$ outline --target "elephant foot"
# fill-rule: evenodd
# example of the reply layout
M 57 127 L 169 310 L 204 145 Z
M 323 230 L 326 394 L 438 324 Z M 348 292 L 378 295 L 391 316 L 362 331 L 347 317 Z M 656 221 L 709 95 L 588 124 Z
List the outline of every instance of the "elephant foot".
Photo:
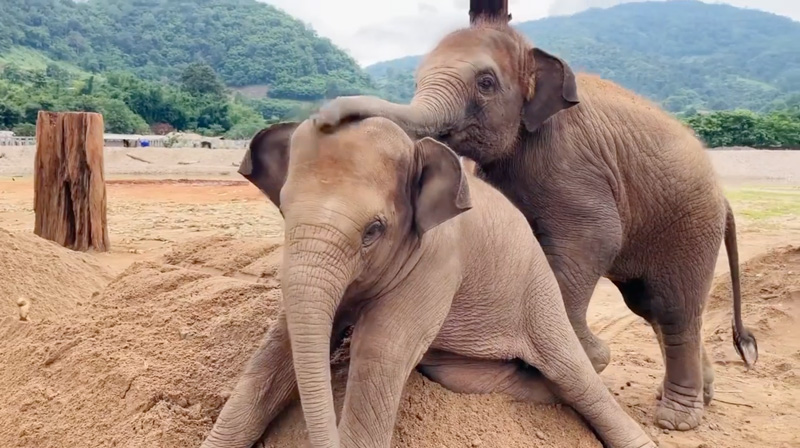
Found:
M 585 351 L 595 370 L 599 374 L 610 364 L 611 356 L 610 349 L 605 342 L 593 335 L 592 337 L 581 341 Z
M 714 377 L 713 372 L 709 375 L 704 373 L 703 398 L 704 406 L 708 406 L 713 400 L 715 394 L 714 383 Z M 657 400 L 661 400 L 663 395 L 663 383 L 661 383 L 657 386 L 656 397 Z
M 662 398 L 659 402 L 655 417 L 655 422 L 659 427 L 670 430 L 687 431 L 697 427 L 701 423 L 704 411 L 702 402 L 699 399 L 695 401 L 683 403 L 683 404 L 668 398 Z

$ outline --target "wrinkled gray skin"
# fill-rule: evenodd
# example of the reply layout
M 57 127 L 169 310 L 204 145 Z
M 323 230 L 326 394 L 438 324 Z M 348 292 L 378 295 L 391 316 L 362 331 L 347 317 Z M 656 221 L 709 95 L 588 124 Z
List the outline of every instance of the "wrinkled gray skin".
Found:
M 322 129 L 349 117 L 387 116 L 414 137 L 432 136 L 448 144 L 457 154 L 477 161 L 479 175 L 500 190 L 524 213 L 556 274 L 572 325 L 598 373 L 610 363 L 609 347 L 589 330 L 586 319 L 587 307 L 597 282 L 602 275 L 613 281 L 631 310 L 651 323 L 661 346 L 666 368 L 655 419 L 662 428 L 688 430 L 701 423 L 704 405 L 712 401 L 714 373 L 701 341 L 702 316 L 722 238 L 729 255 L 734 297 L 734 346 L 749 367 L 758 359 L 756 339 L 742 324 L 735 226 L 732 211 L 721 191 L 704 148 L 691 131 L 651 103 L 610 82 L 588 75 L 575 76 L 565 61 L 534 47 L 505 23 L 481 22 L 445 37 L 418 67 L 416 93 L 410 105 L 393 104 L 374 97 L 341 97 L 323 106 L 314 120 Z
M 261 347 L 256 351 L 202 447 L 250 447 L 298 389 L 310 440 L 314 448 L 389 448 L 404 383 L 415 365 L 429 378 L 454 391 L 474 393 L 506 392 L 520 399 L 553 402 L 557 396 L 579 412 L 609 447 L 656 447 L 639 425 L 622 410 L 597 375 L 570 326 L 555 278 L 523 215 L 501 193 L 464 171 L 454 151 L 428 137 L 414 143 L 397 125 L 385 119 L 375 118 L 345 125 L 331 134 L 319 134 L 309 122 L 282 124 L 273 126 L 255 136 L 240 171 L 279 207 L 285 219 L 285 249 L 282 270 L 283 311 Z M 329 358 L 344 329 L 352 325 L 350 367 L 342 413 L 337 423 L 333 402 Z

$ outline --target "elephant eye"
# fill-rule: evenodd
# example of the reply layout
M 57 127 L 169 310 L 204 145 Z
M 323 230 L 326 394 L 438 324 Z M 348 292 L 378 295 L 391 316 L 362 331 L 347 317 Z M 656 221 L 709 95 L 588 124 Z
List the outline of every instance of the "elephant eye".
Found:
M 485 93 L 489 93 L 493 91 L 495 87 L 495 81 L 494 77 L 490 74 L 482 74 L 477 79 L 477 85 L 481 92 Z
M 370 246 L 382 236 L 386 229 L 385 225 L 382 221 L 378 219 L 371 223 L 365 230 L 363 234 L 362 240 L 362 244 L 366 247 Z

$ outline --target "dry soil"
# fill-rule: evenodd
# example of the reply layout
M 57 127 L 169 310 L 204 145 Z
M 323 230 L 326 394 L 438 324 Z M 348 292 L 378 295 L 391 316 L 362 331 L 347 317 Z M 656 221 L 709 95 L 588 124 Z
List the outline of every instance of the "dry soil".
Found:
M 109 253 L 75 253 L 33 235 L 32 180 L 25 172 L 26 157 L 0 157 L 0 175 L 23 175 L 0 179 L 0 447 L 197 447 L 210 428 L 243 365 L 273 320 L 280 298 L 277 270 L 281 254 L 282 225 L 279 214 L 254 187 L 238 181 L 234 171 L 243 151 L 222 152 L 200 164 L 180 165 L 176 161 L 199 160 L 208 150 L 150 149 L 153 162 L 141 171 L 133 159 L 107 157 L 109 221 L 112 249 Z M 717 278 L 706 313 L 705 340 L 716 367 L 716 397 L 699 428 L 686 432 L 665 432 L 652 425 L 656 387 L 663 375 L 661 356 L 650 327 L 630 312 L 610 282 L 600 281 L 589 312 L 591 327 L 612 346 L 612 363 L 601 376 L 623 406 L 664 447 L 800 447 L 800 221 L 800 192 L 796 176 L 800 153 L 743 151 L 713 151 L 714 163 L 727 186 L 738 218 L 745 320 L 758 337 L 760 357 L 757 366 L 748 372 L 734 351 L 730 331 L 731 302 L 725 252 L 720 253 Z M 396 447 L 600 447 L 599 443 L 570 408 L 515 403 L 502 396 L 455 395 L 413 373 L 406 389 L 394 440 Z M 305 434 L 298 404 L 274 422 L 262 444 L 266 447 L 301 446 Z M 336 388 L 340 393 L 347 365 L 336 364 Z

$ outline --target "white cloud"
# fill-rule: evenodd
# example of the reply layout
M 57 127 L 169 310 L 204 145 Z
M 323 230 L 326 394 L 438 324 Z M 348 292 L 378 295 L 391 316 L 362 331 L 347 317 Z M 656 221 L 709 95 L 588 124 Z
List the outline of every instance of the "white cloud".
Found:
M 259 0 L 273 5 L 310 24 L 321 35 L 329 38 L 336 44 L 345 49 L 363 65 L 408 55 L 426 53 L 444 34 L 468 24 L 469 0 L 418 0 L 414 1 L 366 0 Z M 514 22 L 532 20 L 551 15 L 571 14 L 592 7 L 606 7 L 638 0 L 547 0 L 541 1 L 519 0 L 509 0 L 509 7 Z M 709 3 L 724 3 L 772 12 L 800 20 L 800 0 L 703 0 Z

